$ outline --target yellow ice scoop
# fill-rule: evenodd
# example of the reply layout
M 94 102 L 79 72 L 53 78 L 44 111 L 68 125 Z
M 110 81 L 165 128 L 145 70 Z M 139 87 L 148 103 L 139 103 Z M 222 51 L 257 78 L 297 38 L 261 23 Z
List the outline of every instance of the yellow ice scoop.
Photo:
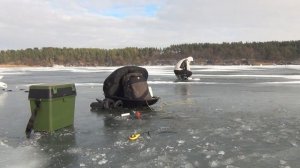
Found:
M 132 134 L 130 137 L 129 135 L 129 140 L 132 140 L 133 141 L 139 138 L 140 136 L 140 134 L 139 133 L 136 133 Z

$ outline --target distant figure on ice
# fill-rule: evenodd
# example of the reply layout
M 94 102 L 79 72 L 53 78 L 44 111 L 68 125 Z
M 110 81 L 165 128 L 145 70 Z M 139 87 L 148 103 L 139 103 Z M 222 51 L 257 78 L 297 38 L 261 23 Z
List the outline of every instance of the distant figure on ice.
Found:
M 193 57 L 189 56 L 189 57 L 183 59 L 178 62 L 175 66 L 174 72 L 176 76 L 179 80 L 188 80 L 189 77 L 193 75 L 192 74 L 190 67 L 190 62 L 193 61 Z
M 3 82 L 0 82 L 0 89 L 4 90 L 7 89 L 7 84 Z M 0 76 L 0 79 L 4 78 L 2 77 L 4 76 Z

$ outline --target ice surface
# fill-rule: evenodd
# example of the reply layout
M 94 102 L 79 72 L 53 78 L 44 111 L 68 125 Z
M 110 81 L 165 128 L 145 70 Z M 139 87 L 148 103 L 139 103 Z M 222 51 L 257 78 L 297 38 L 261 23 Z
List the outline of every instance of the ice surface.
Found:
M 138 109 L 142 114 L 142 120 L 134 120 L 118 116 L 122 113 L 127 113 L 131 111 L 127 109 L 119 111 L 105 111 L 91 112 L 89 105 L 97 98 L 103 98 L 102 84 L 108 74 L 119 67 L 55 67 L 43 68 L 39 67 L 13 68 L 0 68 L 0 74 L 6 76 L 0 80 L 8 84 L 12 92 L 0 92 L 0 167 L 67 167 L 159 167 L 221 167 L 232 168 L 253 167 L 262 168 L 285 167 L 297 167 L 300 163 L 300 131 L 299 96 L 300 66 L 200 66 L 192 65 L 193 77 L 199 77 L 201 81 L 183 82 L 177 82 L 173 72 L 173 66 L 145 66 L 149 72 L 149 82 L 155 95 L 161 98 L 157 104 L 151 106 L 154 111 L 149 109 Z M 26 139 L 24 131 L 30 115 L 28 93 L 18 89 L 27 88 L 32 84 L 49 82 L 68 83 L 75 83 L 77 90 L 74 127 L 61 130 L 52 134 L 34 133 L 32 139 Z M 141 133 L 141 137 L 135 141 L 129 141 L 127 137 L 136 132 Z
M 8 95 L 7 94 L 9 93 L 5 92 L 1 92 L 0 90 L 0 106 L 4 106 L 5 100 L 6 99 Z M 1 110 L 0 112 L 1 114 Z
M 43 167 L 43 166 L 47 161 L 47 157 L 46 157 L 38 151 L 39 150 L 34 147 L 30 146 L 23 146 L 13 147 L 9 146 L 5 140 L 0 140 L 0 163 L 1 167 L 6 168 L 36 168 Z

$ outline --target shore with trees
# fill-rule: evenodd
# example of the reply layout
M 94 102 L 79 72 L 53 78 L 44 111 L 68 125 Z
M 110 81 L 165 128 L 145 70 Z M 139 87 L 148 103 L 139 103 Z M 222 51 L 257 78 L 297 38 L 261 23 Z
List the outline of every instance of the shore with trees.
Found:
M 300 41 L 285 41 L 281 42 L 275 41 L 269 42 L 257 42 L 245 43 L 241 42 L 225 43 L 204 43 L 182 44 L 174 45 L 164 48 L 141 48 L 131 47 L 119 49 L 82 48 L 56 48 L 52 47 L 36 48 L 32 48 L 17 50 L 4 50 L 0 51 L 0 66 L 51 66 L 55 65 L 74 66 L 110 66 L 133 65 L 173 65 L 179 60 L 185 57 L 193 56 L 194 60 L 193 64 L 204 65 L 249 65 L 272 64 L 300 64 Z

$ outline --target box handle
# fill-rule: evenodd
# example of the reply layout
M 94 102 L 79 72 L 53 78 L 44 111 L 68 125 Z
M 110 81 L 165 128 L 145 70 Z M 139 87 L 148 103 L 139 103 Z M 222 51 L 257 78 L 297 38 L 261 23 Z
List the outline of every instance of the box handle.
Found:
M 25 132 L 26 133 L 26 137 L 29 138 L 30 138 L 30 135 L 34 126 L 35 119 L 37 115 L 38 110 L 39 112 L 41 101 L 41 99 L 37 100 L 35 100 L 35 104 L 36 106 L 27 124 Z

